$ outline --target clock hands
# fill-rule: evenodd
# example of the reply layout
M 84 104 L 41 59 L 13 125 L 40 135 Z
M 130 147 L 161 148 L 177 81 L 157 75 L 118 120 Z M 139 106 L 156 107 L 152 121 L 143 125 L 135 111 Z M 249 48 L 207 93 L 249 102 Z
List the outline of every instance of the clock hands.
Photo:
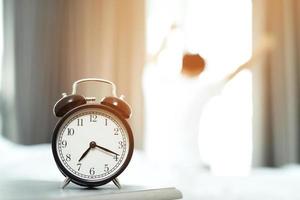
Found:
M 90 141 L 89 147 L 82 155 L 78 161 L 79 162 L 85 157 L 92 148 L 96 147 L 96 144 L 93 140 L 91 143 Z
M 100 149 L 115 155 L 119 155 L 118 156 L 120 155 L 108 149 L 103 147 L 96 144 L 96 147 L 100 148 Z
M 120 155 L 104 147 L 97 145 L 96 142 L 92 141 L 91 143 L 90 141 L 89 147 L 82 155 L 79 159 L 78 162 L 80 162 L 88 153 L 91 149 L 96 147 L 102 150 L 115 155 L 118 156 Z
M 86 156 L 89 151 L 90 151 L 91 147 L 89 147 L 83 154 L 78 161 L 79 162 Z

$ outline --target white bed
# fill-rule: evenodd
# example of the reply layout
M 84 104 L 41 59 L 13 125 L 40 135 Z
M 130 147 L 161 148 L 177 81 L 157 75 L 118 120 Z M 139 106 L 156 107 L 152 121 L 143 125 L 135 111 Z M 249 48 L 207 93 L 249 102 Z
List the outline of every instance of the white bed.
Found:
M 213 176 L 207 171 L 188 168 L 180 169 L 173 168 L 173 169 L 161 167 L 161 164 L 149 163 L 143 153 L 139 151 L 135 151 L 132 161 L 128 168 L 120 177 L 121 184 L 132 185 L 146 185 L 169 186 L 174 186 L 180 190 L 183 194 L 184 199 L 193 199 L 226 200 L 239 199 L 246 200 L 250 199 L 279 200 L 292 200 L 300 199 L 300 193 L 298 192 L 300 188 L 300 166 L 294 165 L 287 166 L 279 169 L 270 169 L 266 168 L 256 169 L 252 171 L 250 176 L 244 177 L 217 177 Z M 35 180 L 58 181 L 63 181 L 63 177 L 58 170 L 54 162 L 49 144 L 26 146 L 17 145 L 9 142 L 1 137 L 0 142 L 0 167 L 2 180 Z

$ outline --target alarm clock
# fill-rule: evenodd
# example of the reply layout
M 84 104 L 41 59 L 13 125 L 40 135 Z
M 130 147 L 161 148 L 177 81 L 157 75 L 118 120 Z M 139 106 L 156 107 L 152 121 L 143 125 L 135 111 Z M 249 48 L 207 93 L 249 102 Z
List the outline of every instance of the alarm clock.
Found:
M 54 158 L 58 168 L 65 177 L 63 188 L 71 182 L 81 186 L 94 187 L 103 185 L 112 181 L 118 188 L 122 188 L 117 178 L 125 169 L 128 165 L 132 156 L 134 145 L 134 141 L 132 131 L 127 120 L 131 115 L 131 108 L 124 100 L 124 96 L 118 97 L 116 91 L 116 87 L 114 83 L 107 80 L 94 78 L 80 79 L 74 83 L 72 89 L 72 94 L 68 95 L 65 93 L 62 94 L 62 98 L 56 102 L 53 109 L 54 115 L 60 118 L 53 131 L 52 144 L 52 150 Z M 85 97 L 77 93 L 77 88 L 79 84 L 86 82 L 98 82 L 111 85 L 112 89 L 112 96 L 104 97 L 100 102 L 96 102 L 96 97 Z

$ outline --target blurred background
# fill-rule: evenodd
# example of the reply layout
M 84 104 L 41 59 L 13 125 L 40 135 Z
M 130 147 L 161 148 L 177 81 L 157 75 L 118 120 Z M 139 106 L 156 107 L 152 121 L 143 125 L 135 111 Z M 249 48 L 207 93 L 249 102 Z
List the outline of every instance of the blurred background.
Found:
M 82 78 L 97 77 L 114 81 L 118 88 L 118 94 L 124 94 L 134 110 L 130 122 L 133 127 L 137 150 L 143 152 L 154 162 L 162 162 L 166 165 L 203 168 L 217 175 L 247 175 L 253 167 L 277 167 L 300 162 L 299 90 L 300 62 L 300 2 L 296 0 L 163 0 L 64 0 L 0 0 L 0 48 L 2 65 L 0 70 L 1 126 L 2 137 L 15 143 L 25 145 L 47 143 L 51 141 L 52 131 L 57 120 L 52 113 L 52 108 L 63 92 L 71 93 L 72 82 Z M 205 63 L 204 72 L 192 74 L 184 74 L 183 55 L 201 55 Z M 110 94 L 110 90 L 96 85 L 89 85 L 81 88 L 80 92 L 86 95 L 101 97 Z M 245 63 L 248 63 L 247 67 L 227 82 L 222 82 L 223 78 Z M 259 52 L 260 47 L 271 41 L 272 45 Z

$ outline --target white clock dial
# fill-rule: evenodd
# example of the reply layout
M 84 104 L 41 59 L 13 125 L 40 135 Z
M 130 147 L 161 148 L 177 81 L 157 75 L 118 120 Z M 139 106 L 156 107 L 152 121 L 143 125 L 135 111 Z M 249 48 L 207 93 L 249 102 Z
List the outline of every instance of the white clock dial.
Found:
M 94 109 L 88 108 L 74 113 L 65 120 L 58 132 L 56 144 L 56 148 L 58 155 L 58 157 L 63 166 L 73 175 L 84 180 L 91 181 L 100 181 L 105 180 L 114 175 L 122 166 L 126 160 L 129 150 L 129 141 L 128 134 L 122 122 L 110 112 L 100 109 Z

